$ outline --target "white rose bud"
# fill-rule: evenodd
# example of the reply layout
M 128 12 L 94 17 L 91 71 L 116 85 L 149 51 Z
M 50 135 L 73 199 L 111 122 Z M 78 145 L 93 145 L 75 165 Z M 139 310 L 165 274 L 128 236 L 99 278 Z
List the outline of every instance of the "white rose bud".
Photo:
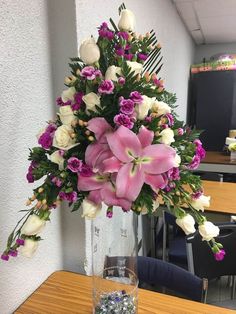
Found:
M 176 219 L 176 223 L 185 233 L 187 235 L 194 233 L 196 230 L 194 226 L 195 225 L 195 221 L 193 217 L 189 214 L 187 214 L 182 218 L 178 218 Z
M 135 72 L 134 75 L 136 75 L 141 74 L 141 73 L 143 69 L 143 65 L 140 63 L 133 61 L 126 61 L 128 66 L 129 67 L 132 69 L 130 70 Z
M 117 82 L 118 80 L 118 76 L 117 78 L 116 74 L 120 75 L 122 74 L 121 69 L 122 68 L 113 65 L 111 66 L 109 66 L 105 74 L 105 79 L 107 80 L 111 80 Z
M 174 133 L 172 129 L 168 128 L 165 129 L 160 132 L 161 139 L 160 137 L 160 142 L 164 144 L 169 145 L 173 142 L 175 142 L 174 135 Z
M 91 65 L 97 62 L 100 58 L 100 51 L 98 46 L 96 43 L 94 38 L 92 36 L 91 38 L 84 40 L 81 45 L 79 49 L 80 57 L 85 64 L 90 65 Z
M 171 109 L 168 104 L 164 103 L 166 102 L 159 101 L 155 101 L 153 104 L 152 109 L 152 111 L 156 113 L 158 117 L 165 114 L 170 113 L 171 113 Z
M 102 207 L 102 205 L 100 204 L 96 204 L 86 198 L 85 198 L 82 203 L 82 208 L 83 212 L 82 217 L 85 217 L 91 219 L 96 217 L 96 216 L 100 211 Z
M 118 28 L 123 31 L 134 31 L 135 23 L 135 17 L 132 11 L 128 10 L 129 9 L 125 9 L 121 11 L 121 14 L 120 19 L 118 23 Z
M 153 98 L 148 97 L 144 95 L 142 95 L 143 99 L 142 103 L 135 106 L 136 118 L 139 120 L 144 120 L 152 106 L 153 100 Z
M 91 92 L 87 94 L 82 97 L 82 100 L 85 102 L 86 106 L 86 111 L 90 110 L 95 111 L 96 111 L 96 107 L 94 106 L 100 106 L 100 96 L 99 96 L 93 92 Z
M 50 158 L 51 162 L 58 164 L 59 168 L 59 170 L 63 170 L 64 168 L 64 159 L 61 155 L 58 149 L 57 151 L 56 151 L 50 155 Z
M 193 207 L 197 210 L 200 211 L 198 210 L 204 211 L 205 206 L 206 207 L 209 207 L 210 205 L 210 196 L 201 195 L 199 198 L 195 199 L 193 199 L 191 203 L 192 207 Z
M 74 96 L 76 92 L 76 91 L 75 87 L 72 87 L 68 88 L 69 89 L 63 91 L 61 95 L 61 98 L 64 103 L 66 103 L 68 101 L 72 101 L 74 100 Z
M 59 114 L 58 114 L 62 123 L 62 124 L 66 125 L 71 126 L 72 122 L 75 121 L 76 118 L 70 105 L 65 105 L 67 106 L 61 106 L 59 109 Z
M 79 143 L 75 143 L 76 140 L 70 136 L 73 132 L 73 129 L 70 127 L 66 125 L 61 125 L 63 126 L 58 127 L 56 131 L 55 132 L 53 140 L 53 146 L 59 148 L 59 149 L 68 150 L 71 148 L 76 146 L 80 144 Z
M 23 226 L 21 230 L 21 233 L 27 235 L 35 235 L 40 233 L 43 229 L 45 227 L 46 221 L 39 218 L 39 216 L 35 214 L 32 215 L 31 214 Z
M 213 238 L 218 236 L 220 231 L 219 228 L 220 227 L 215 226 L 212 222 L 206 221 L 201 225 L 199 225 L 198 229 L 201 236 L 202 236 L 202 240 L 209 241 Z
M 28 258 L 31 258 L 34 254 L 38 247 L 38 242 L 40 241 L 35 241 L 31 239 L 25 239 L 24 244 L 24 245 L 19 248 L 19 250 L 21 254 L 22 255 Z
M 174 161 L 174 167 L 179 167 L 181 163 L 181 157 L 176 153 Z

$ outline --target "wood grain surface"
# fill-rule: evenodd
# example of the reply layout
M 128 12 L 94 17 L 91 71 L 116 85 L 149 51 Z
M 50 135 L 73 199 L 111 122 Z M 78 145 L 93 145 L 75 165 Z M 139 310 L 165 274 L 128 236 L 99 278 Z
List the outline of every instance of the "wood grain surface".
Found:
M 63 271 L 54 272 L 16 311 L 15 314 L 87 314 L 92 313 L 92 296 L 91 292 L 92 282 L 92 278 L 84 275 Z M 142 314 L 218 314 L 235 313 L 235 311 L 217 307 L 170 296 L 141 289 L 139 289 L 139 300 L 138 313 Z
M 201 163 L 218 164 L 233 165 L 235 164 L 236 166 L 236 161 L 231 161 L 229 155 L 226 155 L 221 152 L 209 151 L 206 152 L 206 157 L 203 159 Z

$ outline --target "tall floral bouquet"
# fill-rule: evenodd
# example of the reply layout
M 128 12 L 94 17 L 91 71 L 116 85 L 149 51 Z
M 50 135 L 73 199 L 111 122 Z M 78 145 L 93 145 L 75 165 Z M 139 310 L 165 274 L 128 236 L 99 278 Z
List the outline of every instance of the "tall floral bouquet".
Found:
M 176 222 L 187 234 L 194 233 L 196 220 L 201 235 L 209 244 L 216 257 L 222 256 L 222 246 L 213 239 L 219 234 L 219 229 L 206 219 L 200 212 L 209 205 L 209 197 L 204 195 L 200 179 L 191 171 L 197 168 L 205 153 L 199 138 L 199 132 L 192 130 L 179 121 L 174 110 L 176 97 L 165 89 L 163 82 L 158 75 L 162 66 L 160 54 L 161 47 L 153 30 L 141 36 L 134 32 L 135 17 L 132 12 L 122 5 L 119 9 L 120 19 L 117 27 L 110 18 L 110 26 L 104 21 L 98 29 L 98 39 L 91 37 L 82 43 L 79 50 L 80 57 L 72 58 L 70 63 L 71 75 L 64 80 L 67 87 L 56 101 L 58 108 L 57 119 L 49 122 L 37 137 L 39 146 L 31 149 L 29 156 L 30 164 L 26 178 L 30 184 L 44 177 L 44 183 L 33 190 L 33 195 L 28 199 L 24 217 L 20 220 L 8 239 L 6 248 L 1 256 L 2 260 L 8 260 L 10 256 L 17 256 L 19 250 L 23 256 L 31 257 L 41 240 L 39 235 L 49 220 L 51 214 L 62 201 L 67 202 L 73 211 L 82 210 L 82 217 L 94 218 L 104 203 L 107 207 L 107 217 L 112 218 L 114 206 L 119 206 L 124 213 L 131 210 L 138 214 L 143 213 L 152 214 L 162 202 L 176 217 Z

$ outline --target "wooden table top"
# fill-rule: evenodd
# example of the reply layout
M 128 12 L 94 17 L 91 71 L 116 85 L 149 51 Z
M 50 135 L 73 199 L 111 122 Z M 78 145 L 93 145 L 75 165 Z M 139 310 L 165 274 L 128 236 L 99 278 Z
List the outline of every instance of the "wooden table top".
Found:
M 218 164 L 232 165 L 236 165 L 236 161 L 231 161 L 229 155 L 225 155 L 225 154 L 221 152 L 211 151 L 207 151 L 206 153 L 206 157 L 203 159 L 201 163 Z
M 202 181 L 204 190 L 204 194 L 211 197 L 210 207 L 205 209 L 207 211 L 211 211 L 236 215 L 236 183 L 223 182 L 209 181 L 204 180 Z
M 84 275 L 63 271 L 54 272 L 16 311 L 15 314 L 85 314 L 92 313 L 92 278 Z M 138 314 L 145 314 L 194 314 L 198 313 L 203 314 L 226 314 L 235 313 L 235 311 L 179 298 L 145 290 L 139 288 L 139 299 Z

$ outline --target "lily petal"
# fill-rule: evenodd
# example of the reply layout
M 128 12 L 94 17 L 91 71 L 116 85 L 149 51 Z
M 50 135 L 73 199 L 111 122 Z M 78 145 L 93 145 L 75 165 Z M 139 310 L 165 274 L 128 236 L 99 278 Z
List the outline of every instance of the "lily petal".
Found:
M 95 190 L 93 191 L 92 191 L 88 194 L 87 199 L 91 201 L 96 204 L 100 204 L 102 201 L 101 193 L 99 192 L 102 190 Z
M 147 129 L 146 127 L 142 126 L 141 126 L 139 130 L 139 131 L 138 135 L 137 135 L 141 144 L 143 148 L 147 146 L 151 145 L 154 137 L 154 132 Z
M 88 146 L 85 152 L 85 160 L 86 164 L 93 168 L 95 168 L 96 163 L 98 158 L 99 158 L 100 154 L 107 150 L 108 149 L 108 145 L 106 144 L 96 143 L 95 143 L 88 145 Z
M 142 167 L 144 171 L 145 172 L 151 174 L 160 174 L 165 172 L 174 167 L 175 163 L 175 159 L 176 151 L 171 147 L 164 144 L 156 144 L 145 147 L 142 154 Z
M 141 144 L 137 136 L 137 135 L 127 128 L 123 126 L 120 126 L 116 132 L 108 134 L 107 133 L 106 137 L 110 148 L 113 153 L 119 160 L 123 162 L 127 162 L 132 161 L 135 157 L 140 156 L 141 152 Z
M 78 177 L 78 182 L 77 184 L 78 190 L 84 191 L 88 191 L 101 189 L 105 181 L 106 183 L 107 179 L 107 178 L 103 176 L 98 174 L 94 174 L 94 175 L 88 177 L 80 175 Z
M 119 159 L 118 159 L 114 156 L 112 157 L 107 159 L 103 161 L 103 166 L 102 171 L 105 173 L 109 172 L 110 173 L 118 172 L 122 165 L 122 164 Z
M 141 165 L 135 165 L 132 163 L 127 163 L 121 167 L 118 173 L 116 181 L 116 193 L 117 197 L 119 197 L 124 198 L 128 200 L 133 201 L 136 199 L 140 192 L 144 182 L 144 173 L 143 173 Z
M 97 140 L 100 140 L 103 135 L 107 132 L 112 130 L 112 128 L 104 118 L 98 117 L 99 118 L 94 118 L 88 121 L 88 125 L 87 128 L 94 133 Z
M 132 204 L 132 202 L 128 200 L 123 198 L 119 198 L 116 196 L 116 192 L 115 189 L 110 182 L 106 182 L 101 190 L 101 193 L 102 199 L 105 204 L 109 206 L 119 206 L 126 210 L 126 211 L 130 209 Z
M 145 174 L 145 179 L 144 179 L 146 184 L 150 185 L 153 190 L 153 191 L 157 193 L 159 189 L 163 189 L 167 184 L 167 182 L 163 177 L 163 176 L 159 174 L 155 175 Z

